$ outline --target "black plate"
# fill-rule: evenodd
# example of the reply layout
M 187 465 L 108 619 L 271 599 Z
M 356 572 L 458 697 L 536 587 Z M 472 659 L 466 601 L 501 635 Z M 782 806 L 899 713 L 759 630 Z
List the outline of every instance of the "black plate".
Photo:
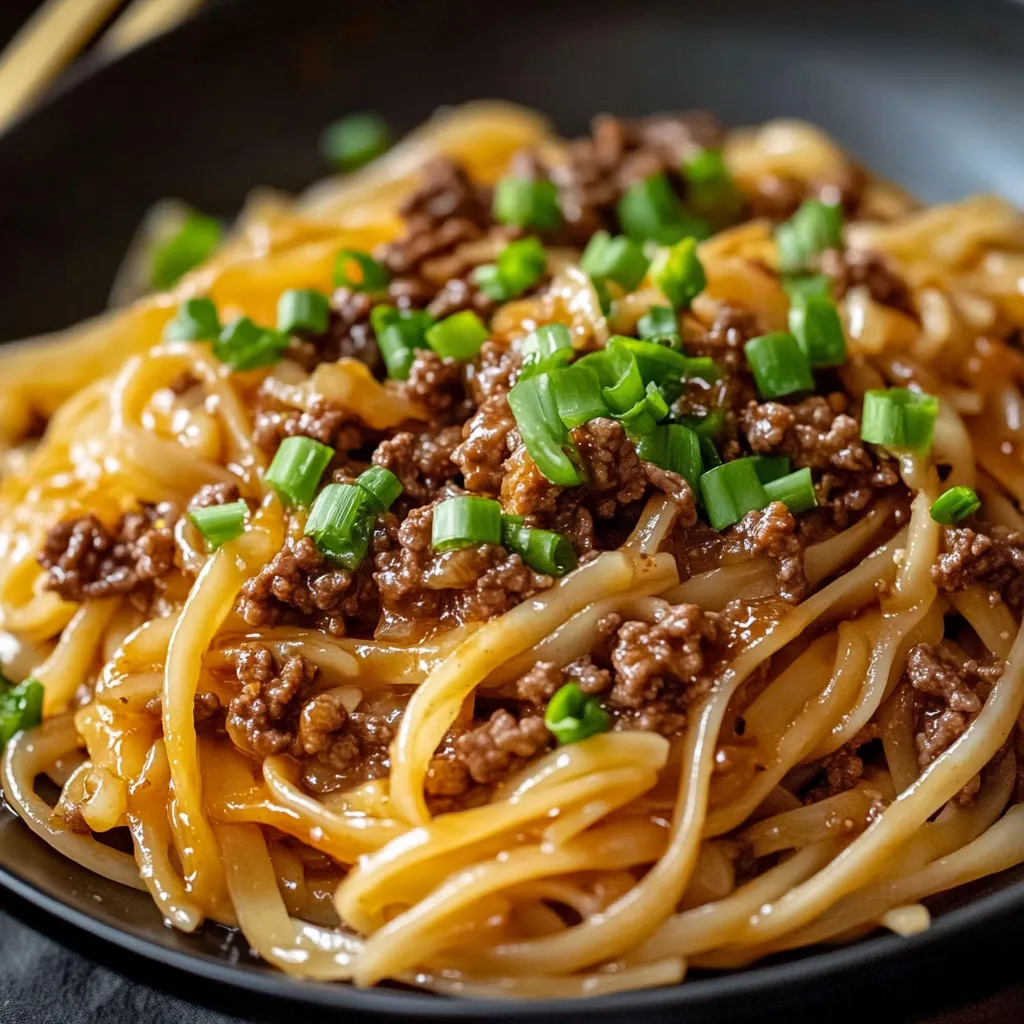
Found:
M 11 338 L 66 325 L 101 308 L 117 263 L 142 213 L 156 198 L 175 194 L 208 211 L 230 216 L 255 183 L 297 190 L 325 172 L 315 150 L 318 131 L 328 119 L 350 109 L 379 108 L 402 130 L 413 127 L 438 106 L 478 97 L 505 97 L 549 111 L 565 132 L 579 131 L 596 110 L 631 114 L 690 105 L 710 106 L 732 123 L 793 114 L 819 122 L 867 163 L 934 201 L 982 190 L 997 191 L 1024 205 L 1024 10 L 993 0 L 890 0 L 826 7 L 820 0 L 698 3 L 521 0 L 498 7 L 460 0 L 411 6 L 390 0 L 345 5 L 329 0 L 249 0 L 222 7 L 65 91 L 0 140 L 0 262 L 4 279 L 0 337 Z M 914 1007 L 963 996 L 1006 977 L 998 951 L 1024 902 L 1024 886 L 1006 875 L 953 899 L 930 932 L 910 940 L 883 937 L 724 977 L 694 979 L 679 987 L 587 1002 L 587 1018 L 703 1021 L 774 1017 L 807 1007 L 844 1006 L 870 985 L 872 1007 Z M 189 938 L 165 928 L 147 897 L 98 880 L 50 851 L 0 807 L 0 882 L 8 892 L 4 905 L 98 955 L 168 986 L 191 974 L 188 995 L 229 994 L 230 1001 L 280 999 L 377 1014 L 527 1020 L 522 1007 L 503 1003 L 456 1002 L 400 992 L 299 983 L 253 960 L 244 944 L 217 928 Z M 568 1022 L 583 1015 L 579 1004 L 547 1003 L 529 1015 Z

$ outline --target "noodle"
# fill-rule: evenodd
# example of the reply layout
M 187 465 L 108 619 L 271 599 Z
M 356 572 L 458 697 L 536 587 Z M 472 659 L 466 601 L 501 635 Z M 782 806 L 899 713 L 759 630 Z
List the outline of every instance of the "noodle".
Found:
M 370 986 L 393 981 L 439 994 L 524 999 L 582 997 L 681 982 L 691 966 L 730 970 L 777 952 L 860 938 L 878 927 L 909 937 L 931 926 L 930 897 L 1022 862 L 1024 825 L 1016 782 L 1024 720 L 1024 303 L 1024 218 L 994 196 L 927 208 L 861 170 L 818 128 L 789 120 L 721 134 L 700 114 L 598 122 L 593 138 L 567 145 L 533 112 L 482 102 L 441 114 L 367 168 L 320 183 L 297 199 L 255 195 L 225 244 L 172 288 L 61 334 L 0 350 L 0 652 L 25 686 L 0 678 L 1 781 L 5 800 L 40 839 L 90 872 L 148 892 L 171 927 L 197 933 L 208 919 L 240 930 L 262 959 L 297 977 Z M 646 200 L 671 194 L 673 217 L 650 232 L 636 212 L 662 217 Z M 702 241 L 662 242 L 699 216 L 713 229 Z M 716 175 L 712 196 L 688 178 L 699 156 Z M 628 231 L 615 241 L 588 240 L 601 223 Z M 130 835 L 133 856 L 95 838 Z M 599 271 L 601 244 L 626 254 Z

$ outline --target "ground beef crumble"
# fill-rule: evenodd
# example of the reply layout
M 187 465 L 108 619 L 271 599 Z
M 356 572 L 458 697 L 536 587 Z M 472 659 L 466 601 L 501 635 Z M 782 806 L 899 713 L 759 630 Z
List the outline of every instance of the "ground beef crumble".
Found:
M 396 475 L 403 486 L 403 496 L 420 503 L 430 500 L 435 494 L 458 475 L 460 467 L 453 459 L 462 438 L 462 430 L 458 425 L 414 434 L 403 431 L 383 440 L 373 452 L 372 463 L 387 469 Z
M 89 514 L 59 522 L 49 530 L 37 560 L 47 572 L 45 586 L 66 600 L 80 602 L 90 598 L 125 596 L 140 610 L 149 609 L 157 581 L 173 569 L 175 548 L 171 525 L 177 516 L 172 505 L 164 503 L 157 505 L 142 504 L 139 510 L 123 514 L 110 530 L 95 515 Z
M 795 533 L 797 521 L 782 502 L 773 502 L 763 509 L 749 512 L 726 533 L 724 549 L 726 556 L 768 557 L 775 564 L 779 595 L 788 601 L 795 602 L 801 601 L 807 590 L 807 582 L 803 562 L 803 545 Z
M 996 597 L 1002 596 L 1012 607 L 1019 607 L 1024 601 L 1024 535 L 999 525 L 976 523 L 972 526 L 943 527 L 940 554 L 931 569 L 931 579 L 941 591 L 954 592 L 976 583 Z
M 487 722 L 459 737 L 455 745 L 455 759 L 463 765 L 472 781 L 483 784 L 492 784 L 502 780 L 516 767 L 523 764 L 550 744 L 553 740 L 540 715 L 524 715 L 517 720 L 509 711 L 498 709 Z

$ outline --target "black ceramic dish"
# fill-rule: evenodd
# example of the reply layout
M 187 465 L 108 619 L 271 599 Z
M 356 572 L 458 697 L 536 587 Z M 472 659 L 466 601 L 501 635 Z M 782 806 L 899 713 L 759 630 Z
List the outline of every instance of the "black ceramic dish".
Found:
M 703 104 L 735 124 L 787 113 L 823 124 L 865 162 L 933 201 L 989 189 L 1024 204 L 1024 9 L 996 0 L 894 0 L 827 6 L 818 0 L 617 3 L 520 0 L 499 10 L 463 0 L 412 5 L 390 0 L 344 5 L 331 0 L 249 0 L 227 4 L 59 95 L 0 141 L 0 265 L 5 273 L 0 338 L 11 338 L 63 326 L 100 310 L 115 268 L 142 213 L 158 196 L 177 195 L 208 211 L 229 216 L 255 183 L 296 190 L 325 172 L 315 147 L 323 123 L 347 109 L 378 108 L 405 131 L 440 105 L 480 97 L 505 97 L 545 110 L 570 134 L 598 110 L 628 114 Z M 54 854 L 0 806 L 0 884 L 5 908 L 147 980 L 239 1008 L 276 1000 L 360 1013 L 442 1019 L 573 1020 L 582 1017 L 583 1005 L 458 1002 L 389 990 L 371 991 L 296 982 L 251 958 L 243 943 L 218 929 L 187 937 L 164 928 L 148 897 L 96 879 Z M 999 952 L 1024 904 L 1022 874 L 998 878 L 948 901 L 931 932 L 908 940 L 888 936 L 723 977 L 694 978 L 682 986 L 587 1002 L 587 1019 L 712 1020 L 792 1018 L 794 1010 L 867 1007 L 873 1015 L 922 1013 L 929 1004 L 970 995 L 965 979 L 991 986 L 1008 977 Z

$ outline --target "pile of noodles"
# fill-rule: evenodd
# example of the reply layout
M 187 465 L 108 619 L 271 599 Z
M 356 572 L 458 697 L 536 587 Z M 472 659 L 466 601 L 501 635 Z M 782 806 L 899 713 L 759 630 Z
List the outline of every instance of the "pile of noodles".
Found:
M 806 551 L 812 594 L 780 618 L 753 629 L 678 739 L 622 730 L 549 752 L 501 787 L 488 804 L 431 818 L 422 791 L 430 757 L 477 687 L 502 688 L 539 659 L 565 663 L 591 650 L 600 617 L 612 611 L 654 623 L 682 599 L 709 609 L 772 592 L 771 568 L 756 559 L 679 582 L 674 557 L 657 551 L 678 510 L 666 498 L 652 498 L 628 543 L 593 559 L 546 592 L 483 625 L 435 635 L 411 648 L 282 627 L 252 633 L 234 610 L 239 589 L 285 542 L 289 520 L 262 480 L 265 458 L 252 441 L 247 399 L 268 372 L 232 375 L 200 345 L 162 343 L 162 329 L 182 298 L 208 293 L 224 314 L 269 321 L 285 288 L 330 288 L 334 254 L 343 247 L 368 250 L 400 233 L 396 207 L 428 157 L 446 153 L 482 182 L 494 182 L 515 150 L 532 145 L 556 163 L 563 149 L 535 114 L 501 104 L 473 104 L 434 120 L 364 172 L 322 184 L 294 202 L 265 196 L 251 202 L 228 243 L 178 287 L 57 335 L 0 351 L 0 436 L 6 440 L 0 506 L 0 652 L 15 678 L 33 671 L 45 686 L 45 723 L 11 743 L 1 768 L 5 799 L 43 840 L 95 873 L 148 891 L 169 923 L 191 932 L 207 918 L 238 927 L 263 958 L 296 976 L 372 985 L 388 978 L 446 993 L 539 997 L 595 994 L 680 981 L 688 966 L 733 967 L 778 950 L 861 935 L 880 924 L 905 934 L 928 926 L 923 898 L 1024 861 L 1024 807 L 1010 805 L 1017 767 L 1006 742 L 1024 704 L 1024 640 L 1011 609 L 972 589 L 941 596 L 929 577 L 941 536 L 928 508 L 941 489 L 935 464 L 952 467 L 944 483 L 978 488 L 987 520 L 1022 527 L 1024 407 L 1017 367 L 980 366 L 975 381 L 950 380 L 980 337 L 999 323 L 1024 324 L 1024 220 L 1006 204 L 989 196 L 922 210 L 890 186 L 872 181 L 848 240 L 890 258 L 910 287 L 921 321 L 873 302 L 866 288 L 853 288 L 841 307 L 852 358 L 842 371 L 848 392 L 915 381 L 942 401 L 931 458 L 902 457 L 901 473 L 916 497 L 903 527 L 883 502 L 848 530 Z M 391 754 L 391 778 L 318 799 L 303 792 L 290 759 L 268 757 L 261 770 L 227 742 L 195 733 L 192 703 L 205 671 L 223 664 L 245 636 L 314 661 L 326 681 L 360 697 L 414 684 Z M 177 529 L 181 584 L 147 620 L 119 597 L 71 605 L 44 588 L 35 556 L 53 522 L 90 510 L 106 522 L 140 502 L 185 501 L 202 484 L 233 480 L 259 509 L 242 536 L 208 556 L 189 526 Z M 966 733 L 924 771 L 918 769 L 904 666 L 910 646 L 941 639 L 944 613 L 958 614 L 1007 668 Z M 694 306 L 701 318 L 727 303 L 754 311 L 765 330 L 785 327 L 787 301 L 774 274 L 771 226 L 756 220 L 714 236 L 700 246 L 709 284 Z M 815 128 L 778 121 L 727 137 L 725 161 L 741 184 L 772 174 L 814 183 L 842 180 L 848 159 Z M 288 362 L 271 371 L 274 396 L 299 409 L 321 394 L 381 430 L 407 419 L 409 407 L 360 364 L 345 359 L 307 374 Z M 508 304 L 494 326 L 509 337 L 558 318 L 599 343 L 659 300 L 642 288 L 607 323 L 584 276 L 566 267 L 547 297 Z M 849 791 L 803 807 L 780 783 L 793 768 L 837 750 L 870 721 L 880 724 L 886 764 Z M 135 856 L 63 827 L 35 788 L 48 775 L 94 833 L 127 828 Z M 720 731 L 742 711 L 750 771 L 713 773 Z M 727 837 L 738 838 L 775 865 L 738 887 Z M 282 833 L 346 867 L 326 890 Z M 202 384 L 207 400 L 182 409 L 167 396 L 183 370 Z M 983 768 L 982 789 L 968 807 L 951 800 Z M 744 681 L 767 666 L 767 684 L 743 707 Z M 50 422 L 41 441 L 19 443 L 40 415 Z M 89 704 L 69 710 L 83 683 L 95 689 Z M 877 792 L 887 801 L 882 814 L 868 814 Z M 163 718 L 143 710 L 160 696 Z

